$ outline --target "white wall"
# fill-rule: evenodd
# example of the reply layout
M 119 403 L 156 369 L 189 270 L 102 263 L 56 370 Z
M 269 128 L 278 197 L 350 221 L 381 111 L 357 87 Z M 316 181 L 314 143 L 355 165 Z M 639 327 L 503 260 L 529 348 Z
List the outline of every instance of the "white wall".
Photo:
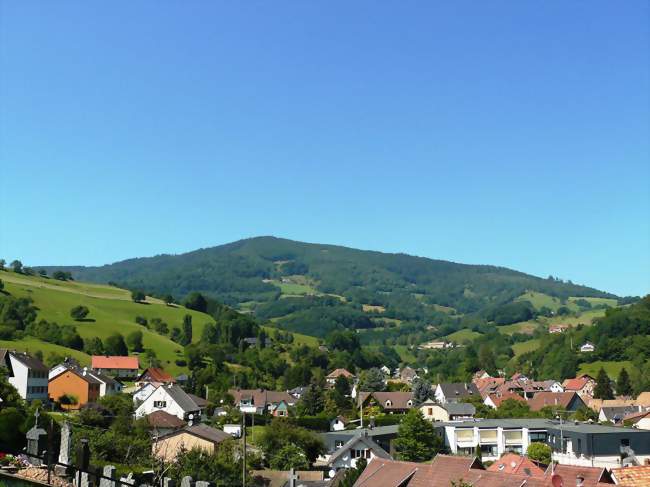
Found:
M 10 355 L 11 365 L 13 372 L 13 377 L 8 378 L 9 383 L 13 385 L 17 390 L 20 396 L 27 401 L 31 401 L 37 399 L 44 401 L 48 401 L 48 374 L 44 372 L 43 377 L 30 377 L 30 371 L 27 366 Z M 40 388 L 40 392 L 36 392 L 33 388 Z
M 181 419 L 185 419 L 185 412 L 168 394 L 165 387 L 161 386 L 151 393 L 136 410 L 135 415 L 138 418 L 148 415 L 156 411 L 160 411 L 161 410 L 166 412 Z M 154 402 L 158 401 L 165 401 L 166 403 L 165 407 L 154 407 Z M 198 421 L 198 417 L 195 419 Z

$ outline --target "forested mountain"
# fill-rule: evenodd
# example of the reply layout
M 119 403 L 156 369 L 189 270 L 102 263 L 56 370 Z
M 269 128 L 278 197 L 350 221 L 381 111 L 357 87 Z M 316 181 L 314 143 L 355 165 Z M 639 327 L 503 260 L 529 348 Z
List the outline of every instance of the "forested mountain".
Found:
M 99 267 L 48 267 L 50 271 L 61 270 L 70 271 L 75 278 L 100 283 L 113 283 L 159 295 L 171 294 L 178 300 L 193 292 L 198 292 L 244 310 L 252 311 L 262 318 L 274 319 L 288 329 L 321 335 L 335 328 L 369 328 L 377 326 L 379 318 L 389 321 L 427 322 L 431 324 L 440 324 L 450 321 L 449 317 L 473 314 L 503 325 L 495 317 L 503 304 L 511 303 L 527 291 L 538 292 L 564 300 L 570 297 L 615 297 L 610 294 L 591 288 L 551 278 L 540 278 L 505 268 L 485 265 L 468 265 L 407 255 L 358 250 L 339 246 L 305 243 L 272 237 L 258 237 L 178 255 L 162 255 L 146 258 L 137 258 Z M 526 314 L 526 305 L 521 303 L 505 311 L 506 315 Z

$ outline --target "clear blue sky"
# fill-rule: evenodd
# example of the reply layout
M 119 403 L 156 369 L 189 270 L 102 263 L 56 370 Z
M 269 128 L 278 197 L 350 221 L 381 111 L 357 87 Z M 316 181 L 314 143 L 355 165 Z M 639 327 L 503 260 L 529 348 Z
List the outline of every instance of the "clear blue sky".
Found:
M 292 2 L 159 1 L 79 2 L 4 1 L 0 3 L 0 256 L 8 260 L 19 258 L 26 264 L 103 264 L 131 257 L 180 252 L 260 235 L 408 253 L 468 263 L 497 264 L 543 276 L 550 274 L 621 294 L 650 293 L 650 192 L 649 5 L 647 1 L 367 2 L 297 0 Z

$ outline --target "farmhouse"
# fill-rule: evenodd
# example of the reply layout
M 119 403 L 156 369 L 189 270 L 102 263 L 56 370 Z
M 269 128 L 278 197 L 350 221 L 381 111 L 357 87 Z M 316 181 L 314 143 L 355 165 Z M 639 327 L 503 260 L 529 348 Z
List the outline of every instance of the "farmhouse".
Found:
M 91 363 L 92 368 L 96 371 L 120 378 L 134 378 L 138 375 L 139 365 L 138 357 L 110 356 L 92 356 Z

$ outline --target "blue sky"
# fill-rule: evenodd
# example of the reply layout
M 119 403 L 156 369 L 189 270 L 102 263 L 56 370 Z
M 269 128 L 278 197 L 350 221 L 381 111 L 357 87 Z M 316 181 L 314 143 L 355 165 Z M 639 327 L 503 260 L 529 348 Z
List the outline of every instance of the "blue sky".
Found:
M 206 2 L 0 2 L 0 255 L 7 260 L 19 258 L 26 264 L 103 264 L 131 257 L 188 251 L 261 234 L 378 250 L 403 252 L 461 262 L 502 265 L 545 277 L 550 274 L 621 294 L 650 293 L 650 107 L 648 2 L 631 0 L 624 2 L 574 1 L 408 2 Z

